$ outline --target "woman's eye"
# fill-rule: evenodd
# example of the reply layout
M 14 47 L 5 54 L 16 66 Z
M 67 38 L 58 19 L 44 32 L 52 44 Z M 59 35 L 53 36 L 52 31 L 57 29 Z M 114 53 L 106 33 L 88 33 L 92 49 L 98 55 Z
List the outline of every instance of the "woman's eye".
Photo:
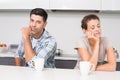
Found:
M 92 31 L 94 28 L 95 27 L 91 27 Z
M 95 27 L 93 24 L 91 27 L 92 31 Z

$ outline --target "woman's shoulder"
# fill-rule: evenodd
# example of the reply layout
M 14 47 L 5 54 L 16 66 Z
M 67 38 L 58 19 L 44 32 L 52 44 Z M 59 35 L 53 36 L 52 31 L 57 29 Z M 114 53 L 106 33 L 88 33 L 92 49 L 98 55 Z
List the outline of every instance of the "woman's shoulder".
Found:
M 101 41 L 105 42 L 111 40 L 109 38 L 105 37 L 101 37 Z
M 78 41 L 84 41 L 88 40 L 86 36 L 81 36 L 83 37 L 80 37 Z
M 87 41 L 87 37 L 83 36 L 79 38 L 76 44 L 75 49 L 80 48 L 82 47 L 83 49 L 83 47 L 86 48 Z
M 84 44 L 88 43 L 88 38 L 85 36 L 83 36 L 79 38 L 77 42 L 78 43 L 83 44 L 84 42 Z
M 111 38 L 105 37 L 101 37 L 101 43 L 105 45 L 113 45 L 111 43 L 113 42 L 109 39 Z
M 102 44 L 108 48 L 111 48 L 113 44 L 111 43 L 113 43 L 111 39 L 107 37 L 101 37 L 101 44 Z

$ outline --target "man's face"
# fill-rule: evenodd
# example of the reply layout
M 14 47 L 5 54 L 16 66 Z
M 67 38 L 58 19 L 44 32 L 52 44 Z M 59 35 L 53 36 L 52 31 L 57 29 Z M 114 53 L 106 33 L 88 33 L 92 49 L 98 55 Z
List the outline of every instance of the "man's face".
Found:
M 43 21 L 43 17 L 38 15 L 32 14 L 30 18 L 30 21 L 29 26 L 31 29 L 31 35 L 36 36 L 42 33 L 42 32 L 46 25 L 46 22 Z

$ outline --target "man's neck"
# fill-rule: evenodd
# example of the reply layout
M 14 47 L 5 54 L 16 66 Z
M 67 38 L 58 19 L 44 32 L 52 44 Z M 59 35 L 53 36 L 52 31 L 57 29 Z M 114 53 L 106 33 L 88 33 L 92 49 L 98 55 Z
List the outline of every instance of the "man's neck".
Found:
M 44 28 L 41 32 L 35 35 L 32 36 L 36 39 L 39 39 L 42 35 L 43 34 L 45 29 Z

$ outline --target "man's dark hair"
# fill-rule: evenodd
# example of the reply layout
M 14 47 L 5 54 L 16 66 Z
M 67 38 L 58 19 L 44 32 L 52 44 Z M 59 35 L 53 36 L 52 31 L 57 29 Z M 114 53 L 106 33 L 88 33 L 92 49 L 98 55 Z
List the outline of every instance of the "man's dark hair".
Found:
M 97 15 L 91 14 L 86 16 L 82 19 L 81 24 L 81 28 L 87 30 L 87 25 L 88 21 L 97 19 L 98 21 L 99 19 L 99 17 Z
M 44 9 L 40 8 L 36 8 L 34 9 L 30 12 L 30 16 L 33 14 L 38 15 L 43 17 L 43 21 L 46 22 L 48 15 L 46 11 Z

